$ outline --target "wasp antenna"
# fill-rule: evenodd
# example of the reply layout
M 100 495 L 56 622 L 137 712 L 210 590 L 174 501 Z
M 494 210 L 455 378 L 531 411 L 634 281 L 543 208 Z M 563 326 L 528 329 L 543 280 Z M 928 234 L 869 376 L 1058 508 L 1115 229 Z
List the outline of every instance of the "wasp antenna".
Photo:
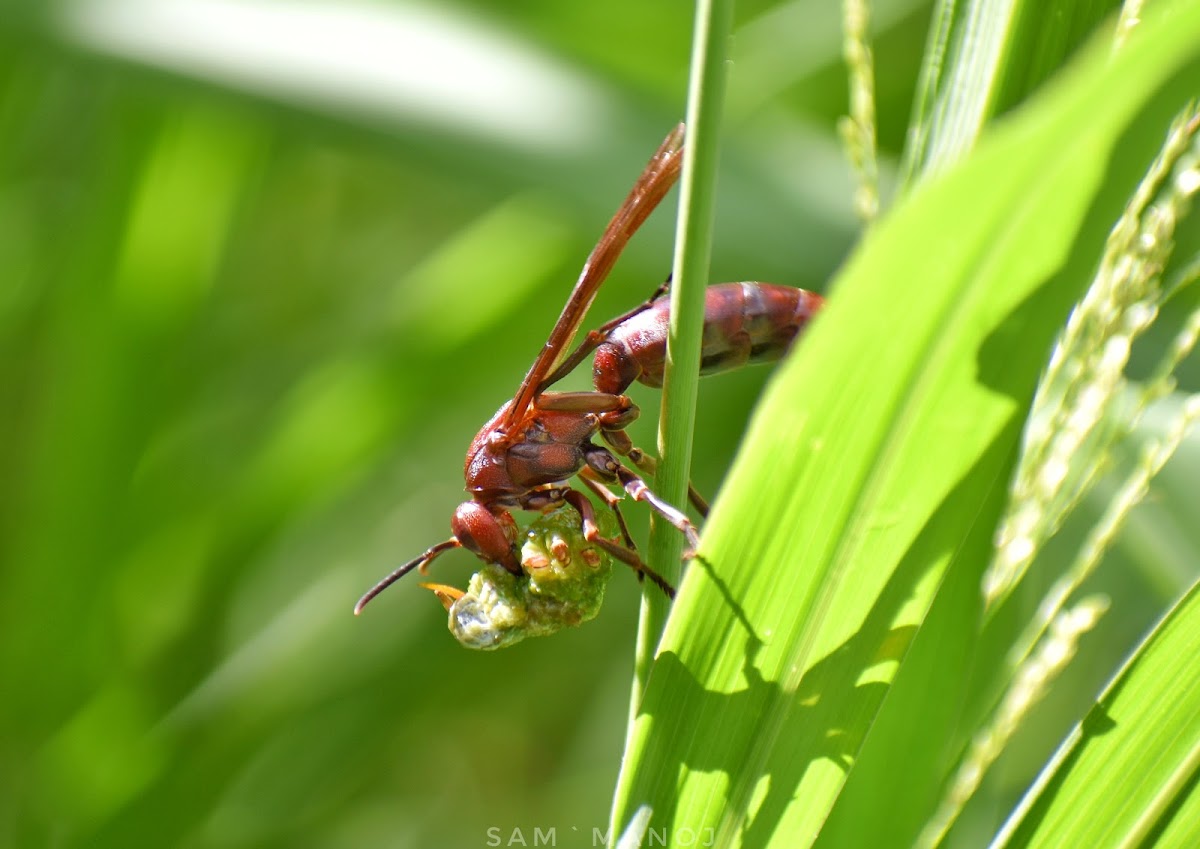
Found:
M 380 593 L 407 574 L 415 568 L 424 568 L 431 561 L 444 552 L 462 545 L 457 539 L 453 538 L 431 547 L 418 557 L 398 568 L 381 580 L 359 599 L 354 608 L 354 615 L 359 615 L 365 606 Z

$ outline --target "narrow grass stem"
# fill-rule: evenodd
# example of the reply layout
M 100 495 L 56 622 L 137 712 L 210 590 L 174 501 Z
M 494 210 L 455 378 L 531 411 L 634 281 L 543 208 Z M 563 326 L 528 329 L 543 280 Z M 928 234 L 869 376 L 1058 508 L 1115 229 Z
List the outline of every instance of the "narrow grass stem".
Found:
M 687 135 L 682 174 L 671 297 L 671 321 L 657 445 L 662 460 L 654 483 L 658 494 L 673 504 L 686 504 L 698 381 L 705 291 L 708 282 L 715 201 L 720 125 L 727 75 L 726 61 L 733 6 L 732 0 L 701 0 L 697 4 L 687 112 Z M 646 593 L 639 632 L 637 669 L 634 705 L 638 701 L 670 606 L 659 592 Z M 649 564 L 673 583 L 679 580 L 683 541 L 677 530 L 656 518 L 652 519 L 649 546 Z
M 704 315 L 704 297 L 709 275 L 721 122 L 727 78 L 727 58 L 733 15 L 734 0 L 697 0 L 686 117 L 687 137 L 681 178 L 666 368 L 659 424 L 658 448 L 661 460 L 655 480 L 657 494 L 674 504 L 685 504 L 689 477 Z M 635 671 L 625 749 L 628 753 L 636 737 L 649 731 L 638 723 L 639 708 L 653 658 L 669 612 L 669 603 L 654 587 L 647 587 L 640 618 Z M 649 545 L 649 564 L 678 586 L 683 542 L 676 528 L 652 518 Z M 618 779 L 609 833 L 622 834 L 625 790 L 632 777 L 626 762 Z

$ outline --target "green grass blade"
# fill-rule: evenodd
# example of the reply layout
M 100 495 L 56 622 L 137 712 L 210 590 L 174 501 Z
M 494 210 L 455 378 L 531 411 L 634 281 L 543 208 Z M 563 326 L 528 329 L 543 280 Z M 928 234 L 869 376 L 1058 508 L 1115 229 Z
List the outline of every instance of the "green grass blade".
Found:
M 907 845 L 917 837 L 964 742 L 961 721 L 981 613 L 979 578 L 989 558 L 1026 411 L 1052 339 L 1092 275 L 1110 227 L 1159 146 L 1172 116 L 1194 91 L 1200 48 L 1200 10 L 1190 9 L 1144 28 L 1112 62 L 1108 43 L 1099 44 L 1054 88 L 944 178 L 931 182 L 882 220 L 837 282 L 830 305 L 764 400 L 718 503 L 667 627 L 630 744 L 615 822 L 623 822 L 643 804 L 653 809 L 649 834 L 711 833 L 717 845 Z
M 705 292 L 709 279 L 721 119 L 727 76 L 727 49 L 732 22 L 733 0 L 706 0 L 697 4 L 687 114 L 687 137 L 681 178 L 667 360 L 659 422 L 659 450 L 662 460 L 653 484 L 658 495 L 674 505 L 686 504 L 700 360 Z M 638 678 L 633 700 L 636 704 L 643 687 L 645 672 L 666 618 L 669 603 L 656 590 L 647 594 L 639 627 Z M 678 531 L 654 516 L 651 525 L 649 556 L 651 566 L 673 583 L 678 581 L 683 540 Z
M 704 298 L 709 276 L 721 120 L 727 75 L 727 50 L 732 22 L 733 0 L 703 0 L 696 8 L 686 124 L 687 136 L 682 172 L 675 256 L 672 271 L 671 318 L 659 424 L 658 445 L 661 461 L 653 484 L 658 495 L 673 504 L 686 505 L 704 317 Z M 639 622 L 634 686 L 631 694 L 629 734 L 632 730 L 657 645 L 669 611 L 669 600 L 648 583 L 649 592 L 644 594 Z M 674 527 L 654 516 L 650 525 L 649 560 L 652 567 L 674 584 L 678 584 L 684 539 Z M 625 824 L 615 819 L 610 822 L 610 833 L 618 833 Z M 624 773 L 618 777 L 618 788 L 625 779 Z
M 944 0 L 936 5 L 902 171 L 903 185 L 908 186 L 923 173 L 937 171 L 958 160 L 974 146 L 987 122 L 1022 100 L 1054 73 L 1087 35 L 1117 4 L 1108 0 L 1071 0 L 1054 4 L 1053 14 L 1047 13 L 1045 4 L 1031 0 Z
M 1066 741 L 997 841 L 998 845 L 1041 846 L 1130 846 L 1161 839 L 1161 845 L 1194 845 L 1199 835 L 1195 811 L 1200 800 L 1195 792 L 1195 777 L 1200 766 L 1200 588 L 1198 584 L 1181 600 L 1148 637 L 1103 696 Z

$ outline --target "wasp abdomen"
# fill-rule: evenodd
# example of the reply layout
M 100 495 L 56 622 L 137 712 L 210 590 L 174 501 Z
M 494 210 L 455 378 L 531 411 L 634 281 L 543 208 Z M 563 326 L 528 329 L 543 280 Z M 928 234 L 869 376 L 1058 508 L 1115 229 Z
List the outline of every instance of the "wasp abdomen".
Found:
M 751 282 L 711 285 L 706 292 L 704 331 L 700 374 L 709 374 L 739 367 L 751 362 L 767 362 L 781 357 L 823 302 L 821 296 L 798 288 Z M 669 316 L 669 301 L 664 299 L 617 325 L 597 348 L 593 365 L 593 382 L 598 391 L 621 395 L 635 380 L 653 387 L 662 387 Z

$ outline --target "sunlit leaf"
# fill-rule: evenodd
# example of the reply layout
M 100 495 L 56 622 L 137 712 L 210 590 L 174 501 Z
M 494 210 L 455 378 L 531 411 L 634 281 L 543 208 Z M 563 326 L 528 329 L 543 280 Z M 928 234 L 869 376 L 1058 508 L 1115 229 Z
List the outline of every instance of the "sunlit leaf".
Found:
M 1148 27 L 1113 60 L 1107 43 L 1098 44 L 1061 82 L 985 142 L 960 168 L 927 185 L 883 220 L 834 285 L 830 306 L 768 392 L 680 593 L 639 711 L 617 804 L 618 817 L 644 804 L 654 810 L 650 830 L 712 829 L 719 845 L 906 845 L 916 838 L 963 743 L 961 719 L 972 670 L 979 613 L 979 576 L 987 562 L 1025 414 L 1053 336 L 1091 277 L 1110 227 L 1156 151 L 1176 110 L 1194 93 L 1200 14 L 1192 8 Z

